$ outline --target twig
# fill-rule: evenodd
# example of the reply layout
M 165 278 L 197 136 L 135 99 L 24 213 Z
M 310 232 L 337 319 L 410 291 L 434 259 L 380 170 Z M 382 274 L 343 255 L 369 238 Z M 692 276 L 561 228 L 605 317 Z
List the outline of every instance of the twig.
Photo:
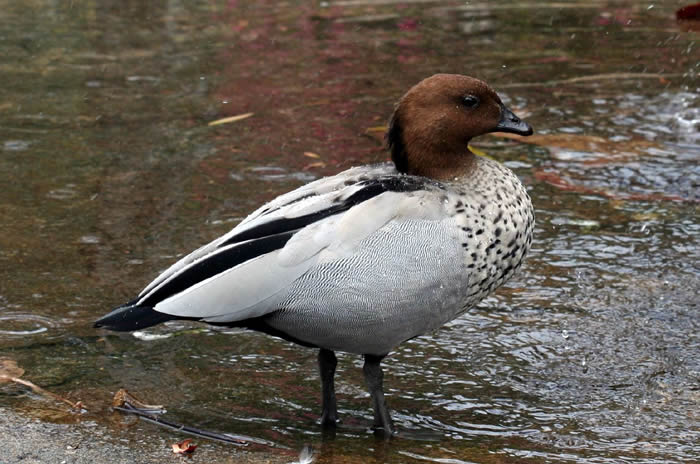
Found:
M 181 424 L 175 423 L 158 417 L 141 409 L 135 407 L 127 401 L 123 406 L 115 406 L 114 409 L 129 414 L 134 414 L 147 422 L 187 434 L 199 437 L 223 442 L 240 446 L 246 446 L 251 443 L 279 448 L 287 448 L 274 442 L 247 436 L 231 434 L 228 433 L 224 434 L 198 429 Z
M 42 388 L 33 383 L 32 382 L 15 377 L 9 377 L 9 380 L 26 386 L 30 388 L 37 393 L 50 397 L 54 399 L 65 403 L 71 406 L 71 408 L 75 409 L 79 411 L 85 410 L 81 400 L 75 403 L 69 400 Z
M 609 73 L 575 77 L 561 80 L 555 80 L 540 82 L 515 83 L 505 84 L 499 84 L 498 88 L 545 87 L 566 84 L 573 84 L 587 82 L 595 82 L 609 80 L 642 79 L 666 79 L 672 77 L 677 77 L 682 74 L 676 73 L 663 74 L 655 73 Z
M 207 126 L 213 126 L 223 124 L 230 123 L 242 120 L 250 117 L 254 115 L 251 111 L 250 113 L 246 113 L 233 116 L 224 118 L 209 122 Z

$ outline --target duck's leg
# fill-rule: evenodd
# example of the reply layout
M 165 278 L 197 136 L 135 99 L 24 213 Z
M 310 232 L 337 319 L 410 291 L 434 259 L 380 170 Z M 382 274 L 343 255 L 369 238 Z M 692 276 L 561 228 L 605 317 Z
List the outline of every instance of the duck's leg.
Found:
M 372 399 L 374 411 L 374 426 L 375 430 L 382 429 L 385 436 L 390 436 L 395 432 L 393 424 L 387 407 L 385 401 L 383 390 L 383 373 L 380 364 L 385 355 L 380 356 L 368 354 L 364 355 L 365 362 L 363 368 L 366 383 Z
M 337 359 L 333 351 L 321 348 L 318 357 L 319 368 L 322 385 L 322 406 L 321 425 L 324 427 L 335 427 L 337 420 L 337 406 L 334 385 L 334 376 L 337 363 Z

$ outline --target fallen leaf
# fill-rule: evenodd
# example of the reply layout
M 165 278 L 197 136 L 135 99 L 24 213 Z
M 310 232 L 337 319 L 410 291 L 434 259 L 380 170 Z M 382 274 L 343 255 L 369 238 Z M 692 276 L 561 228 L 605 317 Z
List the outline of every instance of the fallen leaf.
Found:
M 318 159 L 320 158 L 320 155 L 317 154 L 313 152 L 307 152 L 309 151 L 303 153 L 303 155 L 307 157 Z
M 525 136 L 508 133 L 497 133 L 496 136 L 534 145 L 543 146 L 554 150 L 558 149 L 590 153 L 595 156 L 594 160 L 588 159 L 582 162 L 586 164 L 603 164 L 614 161 L 618 162 L 642 154 L 652 148 L 659 148 L 656 143 L 645 140 L 612 141 L 602 137 L 576 134 L 548 134 Z
M 112 405 L 114 407 L 120 407 L 131 406 L 144 411 L 157 411 L 164 412 L 164 405 L 153 405 L 144 403 L 126 390 L 123 388 L 116 392 L 113 398 Z
M 192 440 L 188 438 L 180 442 L 171 445 L 174 453 L 179 454 L 191 455 L 196 449 L 197 445 L 191 444 Z
M 594 191 L 583 186 L 572 184 L 564 179 L 558 174 L 550 171 L 536 170 L 534 174 L 537 180 L 546 183 L 562 190 L 583 193 L 594 193 Z
M 562 190 L 578 193 L 598 195 L 609 199 L 612 201 L 692 201 L 676 195 L 670 195 L 658 193 L 636 193 L 614 192 L 601 189 L 590 188 L 583 185 L 572 183 L 566 180 L 558 174 L 550 171 L 536 170 L 533 174 L 537 180 L 548 184 Z
M 700 20 L 700 3 L 695 3 L 682 7 L 676 11 L 676 18 L 679 20 Z
M 250 117 L 254 115 L 254 113 L 246 113 L 233 116 L 224 118 L 209 122 L 207 126 L 212 126 L 229 123 L 236 122 Z
M 318 162 L 310 163 L 304 166 L 303 169 L 305 171 L 316 168 L 324 168 L 326 167 L 326 163 L 321 161 Z
M 387 131 L 388 130 L 387 126 L 383 125 L 379 126 L 376 126 L 370 127 L 365 130 L 365 133 L 371 133 L 376 132 L 383 133 Z
M 37 393 L 65 403 L 69 405 L 74 409 L 80 411 L 84 410 L 81 400 L 76 403 L 51 392 L 29 381 L 19 378 L 26 372 L 13 360 L 8 358 L 4 358 L 0 360 L 0 383 L 12 382 L 26 386 L 30 388 Z
M 0 359 L 0 383 L 10 382 L 17 378 L 21 377 L 25 372 L 22 368 L 17 365 L 16 361 L 6 358 L 2 358 L 4 359 Z

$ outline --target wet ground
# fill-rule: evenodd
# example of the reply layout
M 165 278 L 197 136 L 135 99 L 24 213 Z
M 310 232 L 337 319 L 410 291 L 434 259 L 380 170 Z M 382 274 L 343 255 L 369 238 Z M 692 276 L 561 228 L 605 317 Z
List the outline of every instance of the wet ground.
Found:
M 247 446 L 263 460 L 271 452 L 291 461 L 305 445 L 312 445 L 318 463 L 688 462 L 700 459 L 700 254 L 699 250 L 700 102 L 697 24 L 675 22 L 678 1 L 458 2 L 417 1 L 241 2 L 45 1 L 0 2 L 0 225 L 0 357 L 16 361 L 25 371 L 23 378 L 85 406 L 82 414 L 13 383 L 0 385 L 0 406 L 41 421 L 102 427 L 115 441 L 136 448 L 179 440 L 179 434 L 109 412 L 111 397 L 120 386 L 168 409 L 168 418 L 201 428 L 252 436 L 276 444 Z M 385 363 L 388 401 L 402 434 L 386 443 L 367 432 L 372 415 L 357 356 L 341 356 L 337 384 L 342 423 L 335 437 L 322 436 L 316 423 L 320 396 L 314 351 L 259 334 L 175 322 L 134 336 L 92 330 L 93 319 L 128 299 L 179 256 L 228 230 L 257 205 L 305 182 L 354 165 L 387 159 L 380 137 L 393 103 L 414 83 L 435 72 L 456 72 L 486 79 L 537 131 L 528 144 L 493 135 L 473 141 L 475 147 L 514 169 L 528 187 L 538 213 L 535 245 L 525 268 L 505 288 L 438 332 L 406 342 Z M 199 440 L 200 446 L 231 460 L 239 452 L 236 447 Z M 208 123 L 247 112 L 253 116 L 216 126 Z

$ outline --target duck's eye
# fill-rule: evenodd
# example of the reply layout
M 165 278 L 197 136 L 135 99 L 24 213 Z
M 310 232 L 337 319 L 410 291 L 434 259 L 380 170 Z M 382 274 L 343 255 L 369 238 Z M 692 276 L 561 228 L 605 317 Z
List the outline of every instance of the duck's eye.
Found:
M 467 95 L 462 98 L 462 104 L 467 107 L 473 109 L 478 107 L 480 102 L 479 98 L 473 95 Z

